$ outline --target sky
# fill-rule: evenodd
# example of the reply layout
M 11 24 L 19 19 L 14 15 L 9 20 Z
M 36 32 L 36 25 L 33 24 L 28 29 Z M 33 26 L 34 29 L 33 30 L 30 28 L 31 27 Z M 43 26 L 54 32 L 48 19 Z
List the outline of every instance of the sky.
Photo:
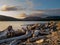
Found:
M 20 6 L 27 7 L 25 6 L 29 5 L 29 7 L 36 9 L 41 9 L 39 10 L 44 9 L 56 8 L 60 8 L 60 0 L 0 0 L 0 7 L 4 5 L 11 5 L 16 6 Z
M 44 9 L 51 9 L 56 8 L 60 8 L 60 0 L 35 0 L 33 1 L 36 6 L 35 5 L 35 9 L 41 9 L 39 10 Z M 40 4 L 41 4 L 41 5 L 40 6 Z
M 23 12 L 27 14 L 28 14 L 32 12 L 32 10 L 41 10 L 54 9 L 60 9 L 60 0 L 0 0 L 0 14 L 3 15 L 13 16 L 16 15 L 21 15 L 19 14 Z

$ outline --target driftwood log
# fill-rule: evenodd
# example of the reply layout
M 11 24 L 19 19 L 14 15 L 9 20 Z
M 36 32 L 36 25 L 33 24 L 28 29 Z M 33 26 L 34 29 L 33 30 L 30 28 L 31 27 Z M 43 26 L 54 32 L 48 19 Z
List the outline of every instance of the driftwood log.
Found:
M 7 30 L 5 31 L 6 30 L 0 32 L 0 39 L 4 39 L 7 38 Z
M 37 32 L 36 30 L 35 35 L 39 35 L 31 38 L 30 38 L 30 42 L 34 42 L 38 40 L 47 38 L 47 35 L 52 33 L 51 32 L 40 32 L 40 34 L 38 34 L 39 32 Z M 37 32 L 37 33 L 36 33 Z
M 16 31 L 11 27 L 13 26 L 8 26 L 6 29 L 0 32 L 0 40 L 13 37 L 18 36 L 24 35 L 26 33 L 25 30 L 21 29 L 19 29 Z
M 30 38 L 30 42 L 34 42 L 38 40 L 46 38 L 46 36 L 37 36 L 39 37 Z
M 0 40 L 0 44 L 5 42 L 9 42 L 15 40 L 23 40 L 28 38 L 32 36 L 32 31 L 26 31 L 26 34 L 24 35 L 11 38 Z
M 21 40 L 14 40 L 8 45 L 18 45 L 16 44 L 21 43 Z
M 13 33 L 11 34 L 8 33 L 8 31 L 6 30 L 2 31 L 0 33 L 0 40 L 3 39 L 14 37 L 23 35 L 27 32 L 23 31 L 19 30 L 20 31 L 14 31 L 14 35 Z M 9 34 L 7 36 L 7 33 Z

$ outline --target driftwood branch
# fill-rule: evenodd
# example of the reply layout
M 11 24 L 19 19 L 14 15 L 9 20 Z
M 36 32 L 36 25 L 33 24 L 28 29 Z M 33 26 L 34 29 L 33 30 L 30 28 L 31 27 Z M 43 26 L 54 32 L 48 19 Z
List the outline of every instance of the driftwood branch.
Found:
M 16 45 L 22 41 L 20 40 L 14 40 L 8 45 Z
M 32 38 L 31 37 L 30 42 L 34 42 L 40 39 L 43 39 L 47 36 L 40 36 L 36 37 Z
M 0 39 L 5 38 L 6 38 L 7 34 L 7 31 L 3 31 L 1 32 L 0 33 Z
M 9 42 L 15 40 L 23 40 L 28 38 L 31 37 L 32 33 L 31 31 L 25 31 L 28 32 L 24 35 L 16 37 L 6 39 L 0 40 L 0 43 Z

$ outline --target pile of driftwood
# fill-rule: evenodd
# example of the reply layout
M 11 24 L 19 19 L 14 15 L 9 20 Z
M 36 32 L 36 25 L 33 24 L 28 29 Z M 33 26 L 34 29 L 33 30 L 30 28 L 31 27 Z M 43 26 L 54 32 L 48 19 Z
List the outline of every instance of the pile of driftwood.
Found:
M 52 23 L 48 23 L 40 24 L 39 23 L 26 26 L 26 28 L 23 28 L 17 31 L 14 31 L 12 27 L 13 26 L 8 26 L 8 28 L 3 31 L 0 32 L 0 44 L 9 42 L 9 45 L 17 45 L 18 43 L 22 43 L 23 41 L 27 41 L 29 38 L 29 42 L 34 42 L 38 40 L 43 39 L 43 41 L 48 37 L 46 36 L 52 33 L 52 31 L 56 31 L 57 30 L 57 26 L 56 23 L 50 22 Z

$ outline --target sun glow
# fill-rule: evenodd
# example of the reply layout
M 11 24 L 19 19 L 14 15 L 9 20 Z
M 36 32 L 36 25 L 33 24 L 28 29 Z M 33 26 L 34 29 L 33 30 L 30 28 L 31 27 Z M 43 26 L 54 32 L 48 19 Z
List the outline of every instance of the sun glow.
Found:
M 27 17 L 25 13 L 21 13 L 21 14 L 14 16 L 16 17 L 14 18 L 23 19 Z

